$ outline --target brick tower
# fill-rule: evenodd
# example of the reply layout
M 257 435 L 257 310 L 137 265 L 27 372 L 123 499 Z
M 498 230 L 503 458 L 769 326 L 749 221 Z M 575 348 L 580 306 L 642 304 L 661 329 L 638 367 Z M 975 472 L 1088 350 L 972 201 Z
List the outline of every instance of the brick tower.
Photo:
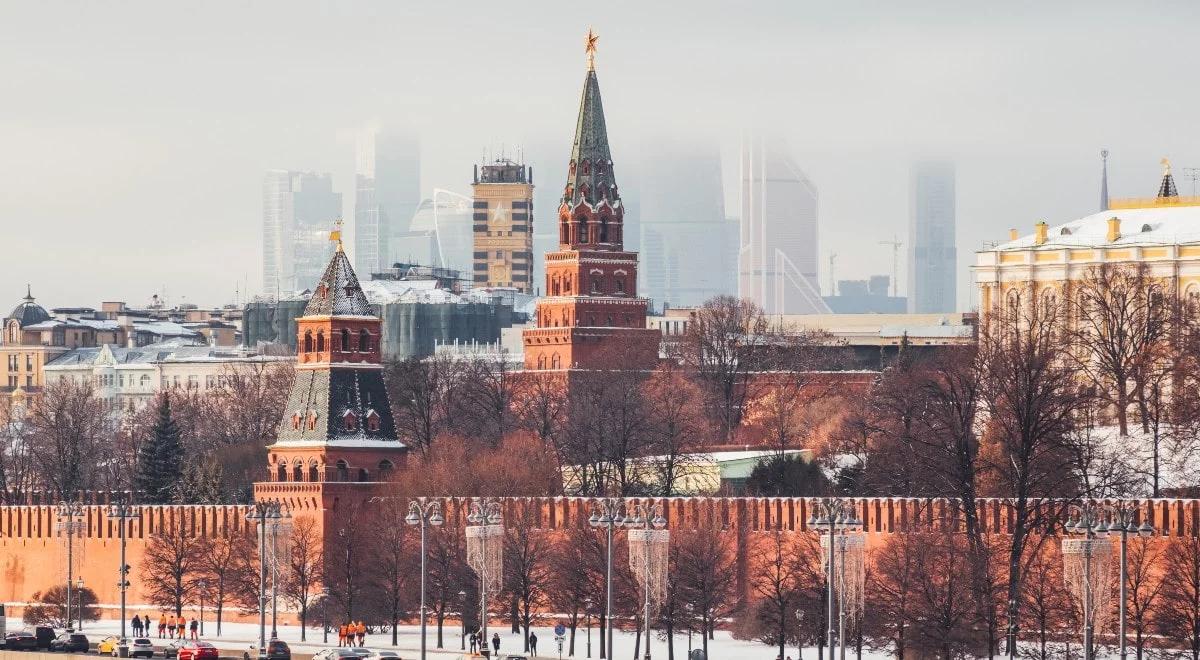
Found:
M 647 300 L 636 296 L 638 254 L 623 249 L 624 208 L 616 184 L 594 60 L 596 37 L 589 31 L 587 46 L 588 64 L 565 187 L 558 213 L 559 249 L 546 255 L 546 296 L 537 301 L 536 328 L 523 332 L 526 370 L 619 368 L 650 369 L 656 363 L 661 335 L 657 329 L 646 329 Z
M 398 439 L 383 378 L 380 354 L 381 322 L 371 309 L 341 245 L 340 230 L 331 234 L 338 246 L 303 313 L 298 320 L 298 353 L 295 379 L 278 431 L 276 442 L 268 447 L 269 481 L 255 483 L 255 498 L 259 501 L 280 501 L 288 505 L 293 515 L 315 516 L 325 537 L 335 530 L 330 522 L 346 511 L 353 511 L 378 492 L 378 487 L 402 466 L 407 448 Z

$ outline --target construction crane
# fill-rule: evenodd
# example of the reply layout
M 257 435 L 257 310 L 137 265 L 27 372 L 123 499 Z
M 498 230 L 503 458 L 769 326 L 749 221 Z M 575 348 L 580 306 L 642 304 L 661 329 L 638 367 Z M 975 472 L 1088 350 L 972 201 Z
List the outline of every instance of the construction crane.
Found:
M 878 241 L 882 245 L 888 245 L 892 247 L 893 255 L 892 293 L 894 297 L 898 297 L 898 270 L 899 250 L 903 243 L 899 241 L 895 234 L 891 241 Z

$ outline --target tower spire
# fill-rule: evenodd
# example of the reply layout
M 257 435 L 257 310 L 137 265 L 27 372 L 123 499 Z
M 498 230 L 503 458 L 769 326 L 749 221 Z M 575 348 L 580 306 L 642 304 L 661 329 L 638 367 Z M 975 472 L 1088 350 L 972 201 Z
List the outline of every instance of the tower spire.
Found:
M 1157 198 L 1162 199 L 1177 198 L 1178 194 L 1171 170 L 1171 165 L 1169 159 L 1165 157 L 1160 161 L 1163 166 L 1163 176 Z
M 1102 149 L 1100 153 L 1102 160 L 1102 176 L 1100 196 L 1100 211 L 1106 211 L 1110 209 L 1110 200 L 1108 188 L 1107 171 L 1107 159 L 1109 153 L 1107 149 Z
M 588 71 L 595 71 L 595 66 L 594 60 L 596 49 L 596 42 L 600 39 L 598 35 L 594 33 L 593 29 L 589 27 L 588 32 L 585 38 L 585 47 L 587 58 L 587 67 Z

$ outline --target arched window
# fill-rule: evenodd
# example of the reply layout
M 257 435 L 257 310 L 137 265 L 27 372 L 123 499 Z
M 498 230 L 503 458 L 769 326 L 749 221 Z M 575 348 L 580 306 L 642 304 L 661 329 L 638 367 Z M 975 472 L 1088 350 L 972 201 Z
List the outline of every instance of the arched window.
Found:
M 615 289 L 616 293 L 622 294 L 625 292 L 624 283 L 624 278 L 616 278 L 615 283 Z
M 607 216 L 602 216 L 600 220 L 600 231 L 599 242 L 606 243 L 609 241 L 608 223 L 609 219 Z
M 323 331 L 318 331 L 316 338 L 316 352 L 325 352 L 325 337 Z
M 560 243 L 569 243 L 569 224 L 565 220 L 560 223 Z
M 344 460 L 338 460 L 336 463 L 336 475 L 338 481 L 348 481 L 348 463 Z
M 358 424 L 358 419 L 354 412 L 347 410 L 343 416 L 343 427 L 345 431 L 351 432 L 357 430 Z
M 306 331 L 304 337 L 304 346 L 303 351 L 306 353 L 311 353 L 313 350 L 313 337 L 311 331 Z
M 589 161 L 584 160 L 582 164 L 582 174 L 586 175 L 590 174 L 590 165 Z
M 303 482 L 303 465 L 298 458 L 293 465 L 293 481 L 299 482 Z
M 307 426 L 308 430 L 315 430 L 317 422 L 318 414 L 314 411 L 310 411 L 307 421 Z
M 343 328 L 340 332 L 341 336 L 341 351 L 348 354 L 351 350 L 351 335 L 348 329 Z
M 320 481 L 319 474 L 318 463 L 314 460 L 310 462 L 308 470 L 310 482 L 316 482 Z
M 1157 285 L 1153 285 L 1149 288 L 1148 297 L 1149 304 L 1152 309 L 1156 309 L 1161 307 L 1163 303 L 1163 297 L 1162 288 Z
M 600 277 L 590 277 L 590 292 L 593 294 L 598 294 L 601 292 L 600 287 Z
M 358 482 L 365 482 L 369 481 L 369 475 L 368 471 L 364 468 L 360 468 L 358 471 Z
M 577 231 L 577 242 L 583 244 L 588 243 L 588 222 L 586 216 L 579 216 L 577 219 L 578 226 Z
M 300 414 L 297 412 L 292 414 L 292 426 L 293 430 L 299 430 L 300 428 L 301 418 Z
M 559 354 L 554 353 L 551 359 L 551 369 L 557 369 L 561 368 L 561 360 Z
M 541 370 L 546 368 L 546 358 L 544 354 L 539 354 L 537 361 L 537 369 Z
M 613 319 L 611 315 L 610 315 L 606 317 L 606 326 L 608 327 L 612 327 L 613 325 Z
M 389 478 L 394 468 L 394 464 L 389 460 L 384 459 L 378 465 L 379 475 L 380 481 L 386 480 Z
M 281 459 L 277 466 L 277 481 L 283 482 L 287 480 L 287 467 L 285 462 Z
M 359 351 L 363 353 L 371 352 L 371 344 L 370 333 L 365 329 L 361 329 L 359 335 Z
M 366 417 L 366 427 L 369 432 L 379 432 L 381 424 L 380 416 L 373 410 L 368 410 Z

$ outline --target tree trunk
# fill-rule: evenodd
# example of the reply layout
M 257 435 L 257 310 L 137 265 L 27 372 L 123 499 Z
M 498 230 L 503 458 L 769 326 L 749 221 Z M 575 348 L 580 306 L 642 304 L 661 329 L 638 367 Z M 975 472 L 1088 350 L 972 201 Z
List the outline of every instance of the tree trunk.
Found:
M 306 641 L 306 632 L 307 610 L 307 602 L 302 600 L 299 615 L 301 631 L 301 642 Z
M 599 616 L 599 633 L 600 637 L 599 642 L 599 657 L 603 659 L 608 657 L 606 653 L 606 638 L 607 640 L 606 630 L 608 622 L 605 615 L 602 611 Z
M 1128 437 L 1128 421 L 1127 410 L 1128 404 L 1127 379 L 1118 377 L 1115 384 L 1117 388 L 1117 413 L 1119 428 L 1119 433 L 1121 437 Z

